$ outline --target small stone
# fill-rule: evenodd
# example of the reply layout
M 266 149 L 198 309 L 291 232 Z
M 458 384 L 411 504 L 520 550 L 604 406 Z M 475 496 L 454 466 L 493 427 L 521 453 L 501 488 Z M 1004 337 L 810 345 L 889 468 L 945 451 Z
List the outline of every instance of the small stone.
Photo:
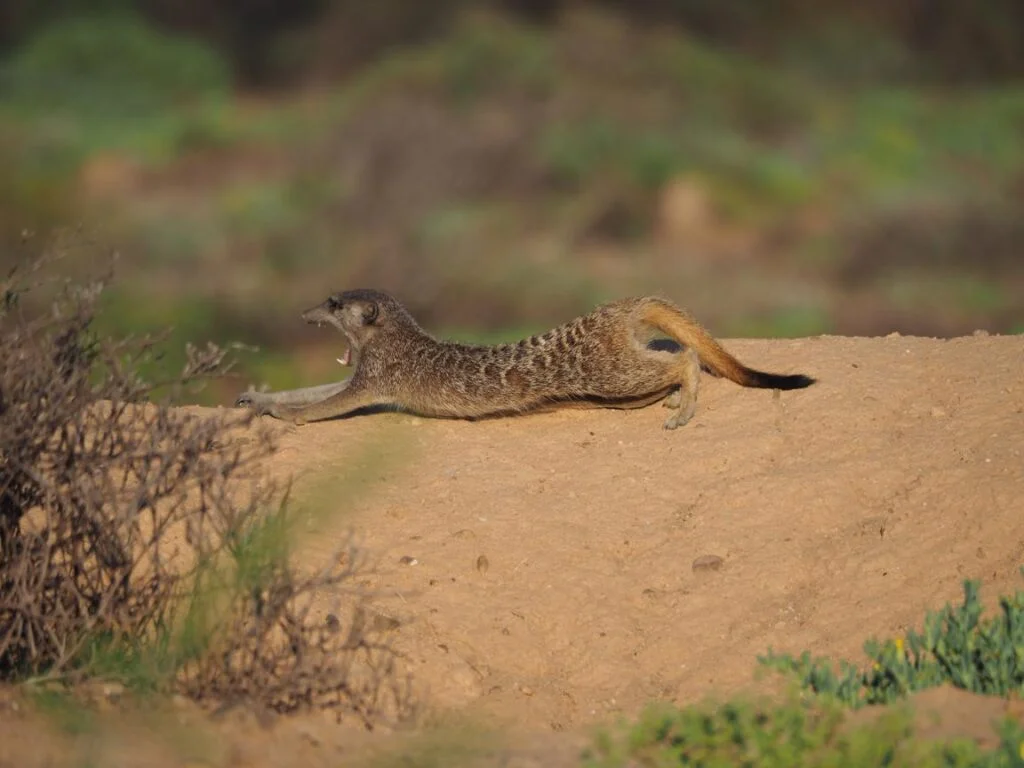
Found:
M 990 334 L 988 330 L 981 329 L 974 330 L 972 335 L 975 337 L 988 337 Z
M 937 418 L 942 418 L 947 416 L 946 411 L 940 407 L 933 407 L 930 412 L 932 417 Z
M 486 574 L 489 568 L 489 561 L 486 555 L 481 554 L 476 561 L 476 568 L 478 572 L 482 574 Z
M 722 557 L 715 555 L 703 555 L 696 558 L 692 564 L 692 569 L 694 573 L 718 571 L 723 567 L 724 561 Z
M 371 630 L 377 632 L 389 632 L 397 629 L 401 626 L 401 622 L 396 618 L 377 613 L 372 616 L 371 626 Z
M 404 555 L 399 560 L 399 564 L 409 566 L 414 566 L 418 564 L 418 560 L 414 557 L 409 555 Z

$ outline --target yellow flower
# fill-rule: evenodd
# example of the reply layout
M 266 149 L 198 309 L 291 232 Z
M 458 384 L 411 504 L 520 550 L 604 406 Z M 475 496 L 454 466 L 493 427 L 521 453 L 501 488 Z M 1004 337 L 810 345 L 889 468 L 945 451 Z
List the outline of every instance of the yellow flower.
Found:
M 902 637 L 898 637 L 895 641 L 896 648 L 899 653 L 904 653 L 904 640 Z
M 1024 760 L 1024 741 L 1021 741 L 1019 745 L 1019 754 L 1021 759 Z

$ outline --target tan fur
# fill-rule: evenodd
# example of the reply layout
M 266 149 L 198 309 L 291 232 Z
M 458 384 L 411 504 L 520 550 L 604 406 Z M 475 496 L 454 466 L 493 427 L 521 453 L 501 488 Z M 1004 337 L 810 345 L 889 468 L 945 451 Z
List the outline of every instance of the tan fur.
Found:
M 639 408 L 668 397 L 666 405 L 675 411 L 664 424 L 669 430 L 687 423 L 694 413 L 702 364 L 715 373 L 744 386 L 789 389 L 808 387 L 814 379 L 765 373 L 748 368 L 723 349 L 687 312 L 658 297 L 630 298 L 608 303 L 557 328 L 510 345 L 480 346 L 437 340 L 421 328 L 398 301 L 383 292 L 361 289 L 337 294 L 302 315 L 307 322 L 334 325 L 347 337 L 355 371 L 347 382 L 275 393 L 245 392 L 236 402 L 297 423 L 334 417 L 372 406 L 389 406 L 424 415 L 470 419 L 561 407 Z M 681 347 L 673 350 L 660 349 L 645 340 L 653 328 L 667 335 Z

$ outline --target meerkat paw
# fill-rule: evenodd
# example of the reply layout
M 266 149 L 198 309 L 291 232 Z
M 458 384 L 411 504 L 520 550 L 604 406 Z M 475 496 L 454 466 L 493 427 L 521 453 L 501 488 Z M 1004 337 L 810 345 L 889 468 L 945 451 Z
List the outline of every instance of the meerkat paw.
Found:
M 248 408 L 254 411 L 259 415 L 266 415 L 270 414 L 273 407 L 273 402 L 263 394 L 254 390 L 249 390 L 240 394 L 236 399 L 234 405 L 240 408 Z
M 686 424 L 690 419 L 689 417 L 685 417 L 679 414 L 675 414 L 664 421 L 664 429 L 669 430 L 673 430 Z
M 668 418 L 664 423 L 665 430 L 672 430 L 685 425 L 691 420 L 695 412 L 695 403 L 691 402 L 687 407 L 680 407 L 678 411 Z
M 260 392 L 249 390 L 239 395 L 235 402 L 235 406 L 248 408 L 260 416 L 269 416 L 296 425 L 303 425 L 305 421 L 297 410 L 273 403 L 273 399 Z

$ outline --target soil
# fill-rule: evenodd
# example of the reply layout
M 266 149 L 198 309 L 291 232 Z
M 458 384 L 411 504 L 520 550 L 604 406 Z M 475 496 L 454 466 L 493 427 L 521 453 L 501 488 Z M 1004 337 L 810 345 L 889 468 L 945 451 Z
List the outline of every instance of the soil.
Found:
M 634 715 L 654 699 L 685 705 L 750 689 L 758 655 L 770 649 L 860 660 L 865 639 L 897 635 L 920 625 L 925 612 L 961 598 L 963 579 L 982 579 L 985 601 L 1021 588 L 1024 558 L 1024 338 L 981 335 L 946 340 L 906 337 L 727 341 L 725 346 L 755 368 L 813 374 L 820 382 L 806 390 L 782 393 L 746 389 L 705 376 L 694 421 L 678 431 L 663 431 L 664 409 L 570 411 L 477 422 L 434 420 L 387 412 L 281 429 L 281 448 L 269 471 L 296 477 L 296 500 L 323 514 L 300 546 L 313 565 L 351 528 L 378 565 L 365 584 L 376 592 L 375 610 L 398 622 L 392 637 L 407 656 L 424 707 L 434 721 L 502 730 L 504 751 L 488 765 L 569 765 L 596 726 Z M 197 765 L 329 765 L 423 735 L 360 734 L 318 715 L 265 720 L 250 713 L 211 719 L 182 705 L 172 720 L 212 740 Z M 41 718 L 12 712 L 10 703 L 0 716 L 0 764 L 41 764 L 50 756 L 98 748 L 96 735 L 45 739 Z M 1018 705 L 949 692 L 929 695 L 929 736 L 952 733 L 990 740 L 990 718 Z M 163 741 L 140 737 L 134 761 L 105 750 L 102 765 L 181 765 L 183 752 Z

